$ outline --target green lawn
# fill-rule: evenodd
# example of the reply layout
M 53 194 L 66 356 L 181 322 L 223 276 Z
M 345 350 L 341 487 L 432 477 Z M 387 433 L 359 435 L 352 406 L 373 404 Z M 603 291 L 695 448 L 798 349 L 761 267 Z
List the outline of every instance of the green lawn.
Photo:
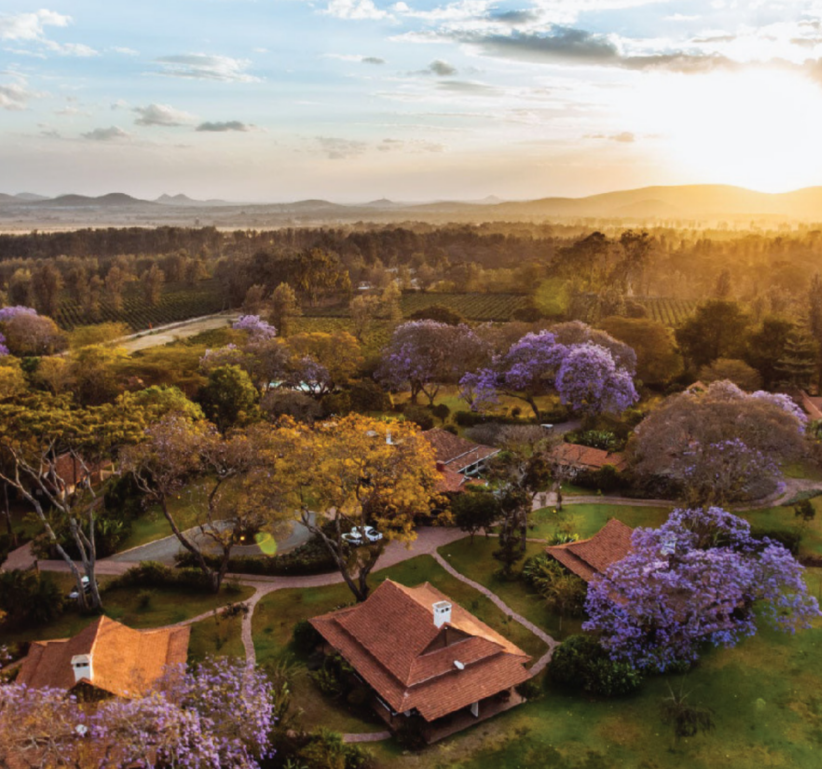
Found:
M 172 534 L 170 525 L 157 506 L 155 505 L 133 521 L 131 531 L 128 537 L 119 548 L 120 552 L 161 539 Z
M 285 655 L 298 653 L 291 642 L 293 626 L 300 620 L 313 617 L 353 601 L 353 596 L 344 584 L 316 588 L 279 590 L 263 598 L 257 606 L 253 620 L 253 635 L 258 661 L 263 664 Z M 545 651 L 545 646 L 540 640 L 520 625 L 507 617 L 489 600 L 442 569 L 431 556 L 420 556 L 375 573 L 371 580 L 372 590 L 387 577 L 410 587 L 428 581 L 490 626 L 507 637 L 536 659 Z M 306 712 L 304 726 L 309 727 L 322 724 L 343 732 L 376 731 L 384 729 L 382 722 L 355 714 L 323 697 L 304 673 L 304 666 L 300 663 L 295 689 L 296 700 Z
M 738 514 L 750 522 L 752 526 L 770 529 L 781 529 L 793 531 L 798 530 L 798 522 L 795 516 L 793 505 L 789 507 L 778 507 L 740 512 Z M 800 554 L 811 554 L 822 555 L 822 497 L 818 497 L 811 500 L 817 515 L 807 526 L 800 547 Z
M 632 527 L 641 526 L 657 527 L 664 522 L 672 508 L 625 505 L 593 504 L 564 505 L 562 513 L 554 513 L 554 508 L 544 508 L 534 512 L 531 517 L 532 527 L 528 535 L 535 538 L 547 539 L 559 531 L 566 529 L 582 538 L 590 537 L 601 529 L 610 518 L 615 518 Z
M 495 576 L 500 562 L 492 558 L 492 552 L 499 546 L 496 538 L 486 539 L 477 535 L 472 545 L 469 538 L 463 539 L 442 547 L 438 551 L 456 570 L 489 589 L 497 595 L 513 610 L 547 632 L 553 637 L 559 640 L 580 630 L 581 619 L 562 619 L 557 615 L 548 611 L 542 598 L 519 579 L 508 580 Z M 526 558 L 543 552 L 544 546 L 529 542 L 527 546 Z M 519 561 L 515 570 L 518 574 L 523 562 Z
M 207 655 L 218 656 L 231 656 L 245 658 L 245 651 L 242 641 L 241 633 L 242 627 L 242 616 L 238 614 L 231 617 L 218 616 L 205 619 L 192 625 L 188 654 L 189 663 L 203 660 Z
M 226 604 L 245 600 L 253 594 L 253 588 L 242 587 L 239 593 L 229 592 L 225 588 L 218 594 L 195 592 L 178 588 L 157 588 L 151 590 L 152 596 L 147 606 L 143 607 L 138 596 L 139 588 L 104 589 L 108 580 L 104 576 L 100 580 L 105 615 L 131 627 L 140 628 L 159 627 L 180 622 Z M 80 615 L 73 607 L 67 609 L 55 622 L 35 628 L 16 631 L 12 633 L 3 633 L 0 642 L 10 642 L 63 638 L 73 636 L 93 621 L 93 616 Z M 70 575 L 53 575 L 66 595 L 73 587 L 73 581 Z

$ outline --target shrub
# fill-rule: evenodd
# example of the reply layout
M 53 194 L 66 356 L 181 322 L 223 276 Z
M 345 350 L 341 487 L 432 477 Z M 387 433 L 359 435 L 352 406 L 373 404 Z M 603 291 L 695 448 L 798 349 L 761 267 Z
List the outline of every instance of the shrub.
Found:
M 350 397 L 347 392 L 333 392 L 326 395 L 321 399 L 322 408 L 326 415 L 343 416 L 349 414 L 352 409 Z
M 343 741 L 342 735 L 327 729 L 322 728 L 310 736 L 309 742 L 298 750 L 295 765 L 303 769 L 369 769 L 373 764 L 373 757 L 366 749 L 356 744 L 348 744 Z
M 10 571 L 0 571 L 0 610 L 7 614 L 5 622 L 8 626 L 29 626 L 46 624 L 55 620 L 64 610 L 64 599 L 57 584 L 51 575 L 32 571 L 14 570 Z
M 431 412 L 427 409 L 423 407 L 410 404 L 406 404 L 403 409 L 402 412 L 406 420 L 416 423 L 422 430 L 428 430 L 434 428 L 434 418 Z
M 798 554 L 802 536 L 801 532 L 784 529 L 778 529 L 759 527 L 751 527 L 751 536 L 755 539 L 761 540 L 767 538 L 772 540 L 780 544 L 794 556 Z
M 122 575 L 113 579 L 106 588 L 109 589 L 127 587 L 151 588 L 182 587 L 195 590 L 210 591 L 212 587 L 207 577 L 200 569 L 192 568 L 173 569 L 157 562 L 145 561 L 129 569 Z
M 553 681 L 564 688 L 604 696 L 613 696 L 627 694 L 637 690 L 642 682 L 642 674 L 628 663 L 615 662 L 611 660 L 596 638 L 584 635 L 571 635 L 555 651 L 549 667 L 549 673 Z
M 309 621 L 304 619 L 296 623 L 293 630 L 293 643 L 296 649 L 305 654 L 310 654 L 322 640 L 322 636 L 320 634 Z
M 138 607 L 141 609 L 147 609 L 151 604 L 154 594 L 152 590 L 147 589 L 143 589 L 138 592 L 136 597 L 137 599 Z
M 542 687 L 537 682 L 534 678 L 532 678 L 516 686 L 517 693 L 526 700 L 531 701 L 540 699 L 543 693 Z
M 621 475 L 613 465 L 608 464 L 597 470 L 585 470 L 578 473 L 573 480 L 574 484 L 583 488 L 598 490 L 606 493 L 619 490 L 626 485 Z
M 567 433 L 564 438 L 568 442 L 608 451 L 616 451 L 621 450 L 624 446 L 624 442 L 618 440 L 616 435 L 613 432 L 604 430 L 580 430 Z
M 383 390 L 378 384 L 371 379 L 363 379 L 352 384 L 349 393 L 351 408 L 359 413 L 387 411 L 391 409 L 393 404 L 390 395 Z

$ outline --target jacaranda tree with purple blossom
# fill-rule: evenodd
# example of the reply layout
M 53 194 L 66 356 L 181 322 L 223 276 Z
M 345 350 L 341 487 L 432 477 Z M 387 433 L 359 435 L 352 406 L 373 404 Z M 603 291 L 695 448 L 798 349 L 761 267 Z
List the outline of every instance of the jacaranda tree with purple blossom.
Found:
M 248 332 L 249 338 L 257 341 L 276 337 L 277 332 L 275 327 L 261 319 L 259 315 L 243 315 L 232 325 L 233 329 Z
M 638 399 L 630 370 L 617 364 L 610 350 L 590 342 L 567 345 L 558 342 L 556 336 L 550 331 L 527 334 L 511 346 L 506 354 L 496 359 L 492 366 L 463 376 L 460 382 L 462 395 L 476 410 L 498 403 L 500 394 L 523 400 L 530 406 L 537 421 L 542 421 L 537 397 L 558 391 L 562 402 L 586 413 L 621 412 Z
M 255 769 L 271 755 L 270 734 L 274 724 L 274 688 L 264 673 L 239 660 L 224 657 L 210 659 L 187 670 L 182 667 L 169 669 L 153 691 L 135 699 L 106 699 L 91 711 L 60 688 L 31 688 L 17 683 L 0 687 L 0 765 L 26 767 L 59 766 L 90 767 L 176 767 L 192 769 Z
M 631 553 L 589 583 L 586 608 L 589 618 L 582 629 L 601 633 L 601 643 L 613 660 L 627 662 L 639 669 L 662 672 L 678 663 L 696 661 L 703 644 L 731 647 L 757 632 L 757 621 L 787 633 L 810 627 L 810 621 L 820 615 L 817 600 L 809 595 L 803 577 L 804 570 L 784 547 L 770 540 L 753 539 L 748 522 L 718 507 L 675 510 L 659 529 L 638 528 L 633 532 Z
M 488 356 L 488 347 L 471 328 L 463 324 L 456 326 L 431 320 L 420 320 L 403 323 L 396 328 L 388 345 L 382 352 L 382 362 L 377 374 L 380 379 L 396 389 L 409 385 L 411 392 L 411 402 L 415 404 L 421 391 L 428 399 L 432 406 L 441 384 L 452 382 L 456 383 L 466 371 L 480 366 Z

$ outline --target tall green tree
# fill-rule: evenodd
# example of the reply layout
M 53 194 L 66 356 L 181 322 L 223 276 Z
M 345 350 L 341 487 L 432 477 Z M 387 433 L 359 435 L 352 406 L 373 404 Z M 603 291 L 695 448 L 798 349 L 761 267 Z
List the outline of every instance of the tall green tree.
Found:
M 745 346 L 751 319 L 739 306 L 736 302 L 721 300 L 709 300 L 698 307 L 694 315 L 687 319 L 675 332 L 677 342 L 690 370 L 697 370 L 703 366 L 708 365 L 718 358 L 738 358 Z

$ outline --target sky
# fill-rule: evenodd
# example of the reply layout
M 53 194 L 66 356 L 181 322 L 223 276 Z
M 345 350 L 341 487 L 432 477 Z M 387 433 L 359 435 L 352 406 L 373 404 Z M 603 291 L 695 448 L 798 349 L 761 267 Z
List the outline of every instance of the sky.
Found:
M 688 0 L 456 0 L 47 0 L 2 0 L 0 7 L 0 192 L 97 195 L 119 190 L 145 199 L 180 192 L 195 198 L 278 202 L 317 197 L 350 204 L 385 197 L 401 201 L 578 196 L 658 184 L 725 183 L 774 193 L 822 183 L 822 0 Z

